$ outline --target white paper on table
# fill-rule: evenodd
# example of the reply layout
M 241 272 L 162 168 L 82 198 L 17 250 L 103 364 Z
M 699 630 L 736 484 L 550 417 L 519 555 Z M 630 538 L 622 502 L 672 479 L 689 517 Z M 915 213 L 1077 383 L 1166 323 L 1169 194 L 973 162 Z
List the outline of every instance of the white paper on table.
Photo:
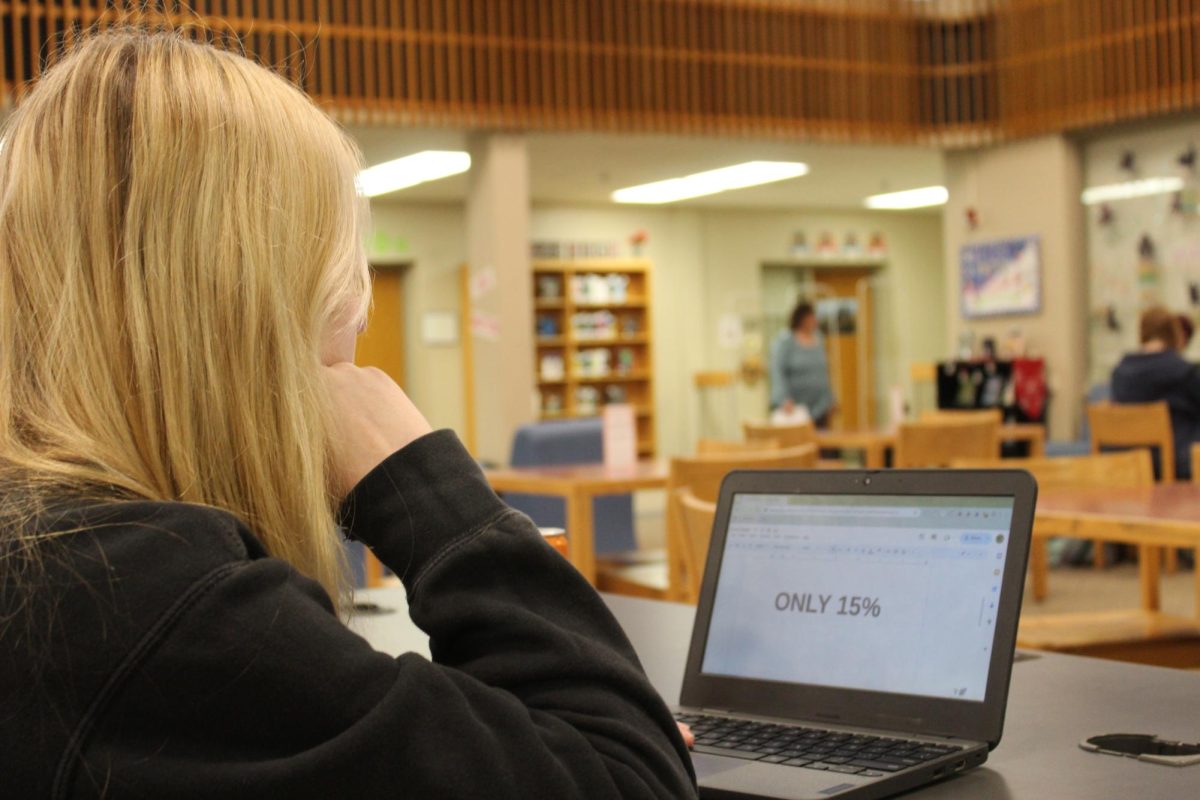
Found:
M 769 420 L 771 425 L 780 426 L 798 425 L 810 423 L 812 419 L 807 406 L 803 404 L 795 404 L 790 412 L 781 407 L 778 408 L 773 411 Z
M 604 407 L 602 418 L 603 459 L 605 467 L 631 467 L 637 462 L 637 442 L 636 419 L 633 406 L 628 404 L 609 404 Z

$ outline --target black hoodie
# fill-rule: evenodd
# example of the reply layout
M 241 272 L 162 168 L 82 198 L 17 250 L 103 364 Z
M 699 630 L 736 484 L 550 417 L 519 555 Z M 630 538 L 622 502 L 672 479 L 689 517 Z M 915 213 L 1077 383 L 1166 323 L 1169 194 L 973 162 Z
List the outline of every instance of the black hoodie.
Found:
M 502 504 L 451 432 L 426 435 L 388 459 L 354 488 L 343 513 L 350 534 L 368 544 L 405 582 L 412 620 L 430 636 L 432 662 L 411 653 L 395 658 L 378 652 L 339 621 L 322 587 L 267 554 L 245 525 L 221 510 L 176 503 L 75 503 L 41 527 L 66 532 L 46 545 L 45 570 L 34 593 L 17 591 L 8 572 L 0 579 L 0 794 L 7 798 L 77 797 L 150 798 L 544 798 L 691 797 L 696 794 L 688 756 L 668 710 L 648 682 L 627 640 L 598 595 L 541 537 L 528 519 Z
M 1113 371 L 1111 382 L 1112 400 L 1119 403 L 1142 403 L 1166 401 L 1169 407 L 1173 433 L 1177 480 L 1191 479 L 1190 446 L 1200 440 L 1200 369 L 1173 350 L 1156 352 L 1136 352 L 1125 355 Z

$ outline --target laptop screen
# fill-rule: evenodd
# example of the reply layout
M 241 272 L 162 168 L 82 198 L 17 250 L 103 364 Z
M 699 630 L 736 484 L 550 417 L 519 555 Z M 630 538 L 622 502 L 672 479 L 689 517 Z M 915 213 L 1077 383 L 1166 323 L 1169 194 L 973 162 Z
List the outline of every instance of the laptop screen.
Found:
M 984 700 L 1013 510 L 1012 497 L 797 495 L 739 493 L 734 496 L 701 669 L 705 674 L 980 702 Z

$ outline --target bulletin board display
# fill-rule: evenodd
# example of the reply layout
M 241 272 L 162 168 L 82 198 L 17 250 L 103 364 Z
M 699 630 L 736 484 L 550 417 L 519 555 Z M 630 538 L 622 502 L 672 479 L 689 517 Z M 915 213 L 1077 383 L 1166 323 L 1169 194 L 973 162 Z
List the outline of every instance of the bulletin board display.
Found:
M 1088 385 L 1107 383 L 1120 357 L 1138 347 L 1138 324 L 1141 311 L 1154 304 L 1194 319 L 1200 318 L 1200 170 L 1195 155 L 1200 142 L 1200 123 L 1189 121 L 1154 126 L 1143 131 L 1108 136 L 1088 142 L 1083 148 L 1085 188 L 1127 186 L 1151 178 L 1174 185 L 1162 191 L 1083 204 L 1087 242 Z M 1200 337 L 1195 338 L 1183 356 L 1192 361 L 1200 361 Z
M 969 319 L 986 317 L 1037 313 L 1041 306 L 1041 252 L 1039 236 L 1027 236 L 965 245 L 960 249 L 961 299 L 963 316 Z
M 1171 211 L 1172 197 L 1157 196 L 1134 199 L 1112 204 L 1113 210 L 1107 219 L 1096 208 L 1089 208 L 1088 241 L 1089 267 L 1089 383 L 1107 383 L 1112 370 L 1123 354 L 1138 348 L 1138 323 L 1141 312 L 1151 305 L 1164 305 L 1172 311 L 1196 318 L 1197 305 L 1200 300 L 1200 222 L 1194 214 Z M 1194 361 L 1200 353 L 1193 344 L 1185 356 Z

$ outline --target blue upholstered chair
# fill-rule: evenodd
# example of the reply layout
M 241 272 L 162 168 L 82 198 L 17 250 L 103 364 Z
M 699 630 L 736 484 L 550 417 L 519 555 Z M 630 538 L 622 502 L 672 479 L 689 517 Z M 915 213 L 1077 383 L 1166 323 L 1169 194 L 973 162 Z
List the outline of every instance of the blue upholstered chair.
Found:
M 602 421 L 598 418 L 549 421 L 522 426 L 514 436 L 510 462 L 513 467 L 551 466 L 602 462 L 603 458 L 602 447 Z M 600 555 L 636 550 L 631 494 L 598 497 L 594 503 L 594 526 L 596 553 Z M 544 527 L 565 527 L 565 502 L 560 498 L 518 493 L 506 493 L 505 500 L 510 506 L 530 516 L 537 525 Z

